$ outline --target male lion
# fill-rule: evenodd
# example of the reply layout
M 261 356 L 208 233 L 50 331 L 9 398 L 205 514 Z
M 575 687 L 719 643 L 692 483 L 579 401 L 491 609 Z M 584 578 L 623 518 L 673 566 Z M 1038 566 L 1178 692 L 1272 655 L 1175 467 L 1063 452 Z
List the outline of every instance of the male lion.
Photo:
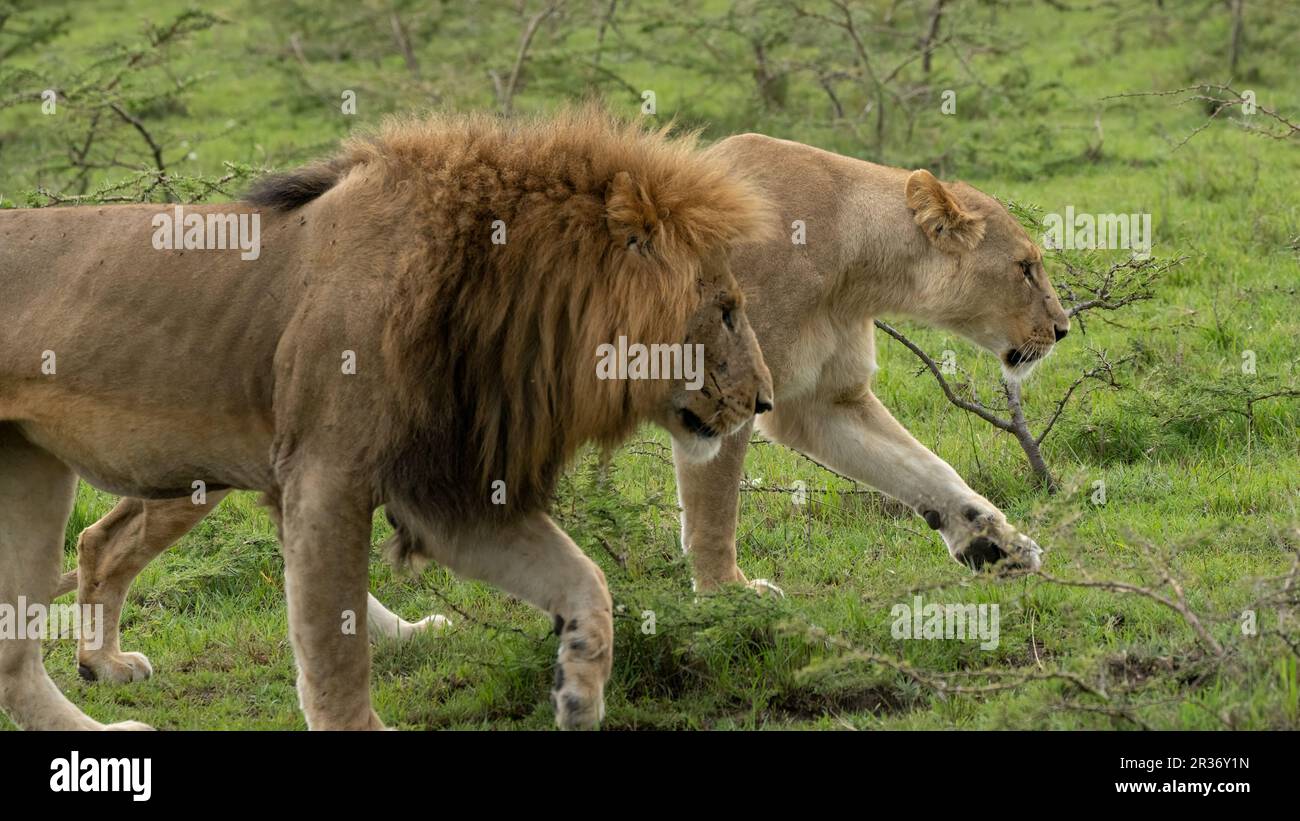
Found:
M 587 111 L 531 123 L 448 117 L 387 125 L 373 140 L 351 140 L 332 162 L 269 179 L 244 203 L 190 208 L 200 218 L 260 214 L 261 255 L 194 248 L 155 251 L 156 205 L 0 212 L 0 605 L 24 613 L 51 601 L 78 474 L 108 492 L 147 499 L 188 497 L 194 484 L 261 491 L 279 527 L 300 701 L 310 728 L 380 728 L 369 698 L 365 605 L 371 512 L 384 502 L 425 553 L 462 575 L 493 583 L 553 614 L 560 640 L 554 699 L 560 727 L 598 724 L 611 663 L 612 611 L 602 573 L 544 513 L 558 474 L 583 442 L 616 443 L 644 419 L 662 423 L 685 450 L 701 457 L 771 403 L 771 386 L 726 258 L 734 245 L 760 234 L 768 219 L 765 203 L 722 159 L 696 152 L 690 139 L 673 140 Z M 0 640 L 0 707 L 23 728 L 101 729 L 59 692 L 43 668 L 38 637 Z M 638 343 L 703 345 L 704 390 L 688 390 L 686 379 L 598 379 L 597 349 L 622 337 Z
M 783 140 L 748 133 L 721 141 L 712 151 L 750 174 L 780 206 L 785 226 L 801 219 L 808 243 L 796 244 L 785 234 L 733 254 L 733 269 L 748 299 L 749 317 L 772 373 L 779 409 L 761 418 L 762 432 L 910 505 L 942 536 L 953 558 L 976 567 L 1001 558 L 1006 566 L 1037 567 L 1039 548 L 1007 523 L 1005 516 L 903 428 L 871 392 L 874 363 L 873 317 L 899 313 L 957 332 L 1000 356 L 1010 378 L 1022 378 L 1067 332 L 1070 324 L 1043 269 L 1041 250 L 999 202 L 969 186 L 943 184 L 927 172 L 884 167 Z M 196 524 L 219 498 L 210 496 L 207 509 L 179 501 L 125 501 L 80 537 L 80 602 L 104 605 L 103 645 L 78 649 L 83 675 L 120 681 L 145 678 L 152 672 L 144 656 L 118 650 L 118 615 L 128 586 L 141 567 Z M 750 432 L 748 425 L 724 442 L 719 458 L 698 466 L 675 446 L 678 485 L 683 509 L 682 543 L 692 558 L 699 590 L 747 580 L 736 563 L 735 534 L 741 472 Z M 436 615 L 411 626 L 369 598 L 373 631 L 403 637 L 440 620 Z M 74 571 L 62 589 L 71 590 L 78 582 Z M 774 587 L 761 579 L 753 581 L 758 590 Z

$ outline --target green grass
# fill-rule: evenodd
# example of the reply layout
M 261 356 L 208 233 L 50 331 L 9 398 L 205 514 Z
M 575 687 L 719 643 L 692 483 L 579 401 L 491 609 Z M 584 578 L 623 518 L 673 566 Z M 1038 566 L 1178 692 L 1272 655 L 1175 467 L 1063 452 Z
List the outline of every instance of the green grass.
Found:
M 664 434 L 646 429 L 614 457 L 607 486 L 589 453 L 566 476 L 555 508 L 557 519 L 605 570 L 617 606 L 615 668 L 607 693 L 609 728 L 1300 728 L 1295 653 L 1274 636 L 1243 636 L 1240 611 L 1254 606 L 1262 629 L 1300 639 L 1279 606 L 1255 604 L 1295 559 L 1300 492 L 1300 411 L 1294 398 L 1259 402 L 1252 422 L 1212 406 L 1198 386 L 1236 378 L 1244 350 L 1255 351 L 1258 378 L 1295 386 L 1300 358 L 1296 237 L 1300 235 L 1297 148 L 1220 122 L 1174 151 L 1205 113 L 1161 98 L 1101 102 L 1105 96 L 1225 77 L 1227 26 L 1218 8 L 1165 25 L 1136 14 L 1119 23 L 1101 13 L 1060 13 L 1039 2 L 998 11 L 999 39 L 1018 45 L 976 63 L 989 92 L 971 83 L 948 53 L 937 56 L 938 82 L 962 82 L 957 117 L 921 112 L 911 141 L 892 131 L 882 155 L 827 114 L 818 88 L 792 82 L 786 110 L 765 111 L 739 67 L 710 74 L 691 62 L 692 45 L 664 34 L 652 52 L 622 49 L 608 60 L 637 86 L 657 90 L 661 117 L 704 126 L 709 137 L 754 129 L 893 164 L 941 168 L 998 196 L 1050 210 L 1154 214 L 1157 257 L 1189 257 L 1158 285 L 1158 298 L 1074 331 L 1025 389 L 1030 417 L 1043 420 L 1095 348 L 1138 356 L 1121 374 L 1126 390 L 1091 392 L 1073 404 L 1043 447 L 1065 490 L 1053 498 L 1034 487 L 1015 441 L 948 404 L 908 351 L 880 336 L 877 393 L 909 429 L 1047 548 L 1047 570 L 1056 577 L 1155 583 L 1140 544 L 1150 542 L 1184 584 L 1187 602 L 1225 652 L 1212 660 L 1185 619 L 1148 598 L 1029 579 L 976 578 L 954 564 L 921 519 L 773 444 L 751 447 L 745 475 L 768 489 L 806 482 L 811 500 L 800 508 L 784 493 L 745 492 L 738 533 L 741 569 L 782 585 L 784 601 L 735 593 L 696 598 L 679 544 L 675 489 Z M 518 37 L 518 21 L 498 9 L 474 19 L 450 13 L 418 51 L 423 73 L 417 82 L 378 35 L 324 33 L 259 3 L 214 4 L 226 23 L 198 35 L 177 57 L 177 74 L 206 73 L 184 110 L 158 115 L 158 128 L 194 136 L 194 158 L 177 164 L 183 173 L 218 174 L 224 161 L 279 167 L 324 151 L 351 128 L 437 100 L 457 110 L 490 106 L 489 67 L 501 68 Z M 300 729 L 284 612 L 282 565 L 272 526 L 249 494 L 238 494 L 139 576 L 124 614 L 123 647 L 151 657 L 155 678 L 127 686 L 79 681 L 71 642 L 49 642 L 46 665 L 69 697 L 100 721 L 138 719 L 162 728 Z M 461 582 L 437 568 L 415 578 L 397 576 L 375 556 L 371 590 L 406 619 L 442 611 L 457 622 L 449 633 L 375 647 L 372 692 L 383 720 L 404 728 L 546 728 L 553 722 L 546 696 L 556 646 L 546 616 L 483 585 Z M 1237 83 L 1294 120 L 1300 115 L 1297 37 L 1281 3 L 1250 4 L 1249 42 Z M 160 22 L 184 7 L 181 2 L 75 4 L 72 31 L 21 64 L 45 71 L 90 60 L 98 45 L 137 37 L 142 19 Z M 975 642 L 892 639 L 890 609 L 917 589 L 932 602 L 998 603 L 1001 644 L 987 653 Z M 0 193 L 10 205 L 34 187 L 60 181 L 38 161 L 52 149 L 37 112 L 0 110 Z M 592 47 L 593 29 L 577 24 L 566 40 L 545 37 L 518 108 L 541 109 L 583 92 L 560 57 Z M 989 668 L 1029 678 L 1059 670 L 1106 690 L 1106 701 L 1057 677 L 976 694 L 940 693 L 933 677 Z M 950 335 L 909 325 L 908 333 L 931 352 L 951 348 L 987 397 L 997 388 L 997 363 Z M 113 498 L 82 486 L 68 539 L 111 507 Z M 293 25 L 306 26 L 311 66 L 307 91 L 284 47 Z M 358 89 L 359 117 L 339 116 L 335 88 Z M 1105 135 L 1100 156 L 1085 158 L 1100 111 Z M 716 47 L 743 59 L 745 47 L 722 37 Z M 1088 501 L 1097 480 L 1106 482 L 1106 505 Z M 628 25 L 624 36 L 659 37 L 654 30 Z M 646 610 L 655 614 L 655 633 L 641 630 Z M 388 533 L 377 515 L 374 543 Z

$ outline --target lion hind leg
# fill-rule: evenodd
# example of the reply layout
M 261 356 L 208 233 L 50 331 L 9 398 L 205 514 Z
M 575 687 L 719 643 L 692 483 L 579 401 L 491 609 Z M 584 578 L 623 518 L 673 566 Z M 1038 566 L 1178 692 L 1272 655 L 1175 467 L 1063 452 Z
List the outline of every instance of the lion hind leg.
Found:
M 443 534 L 421 533 L 435 558 L 460 576 L 484 581 L 535 605 L 552 616 L 559 643 L 555 682 L 551 695 L 556 712 L 556 723 L 563 729 L 596 728 L 604 718 L 604 688 L 612 668 L 613 631 L 612 604 L 603 573 L 547 515 L 537 512 L 511 524 L 495 528 L 481 528 L 442 539 Z
M 73 504 L 77 481 L 76 474 L 52 456 L 27 442 L 13 427 L 0 426 L 0 605 L 10 610 L 10 625 L 24 627 L 23 634 L 0 636 L 0 707 L 20 728 L 56 730 L 146 729 L 135 721 L 107 727 L 89 717 L 64 696 L 49 677 L 43 665 L 39 635 L 30 637 L 32 607 L 47 614 L 53 593 L 57 589 L 65 526 Z
M 195 504 L 189 497 L 165 500 L 122 499 L 110 512 L 82 532 L 78 541 L 78 604 L 89 605 L 90 618 L 99 618 L 98 629 L 82 635 L 78 648 L 78 672 L 84 680 L 126 683 L 148 679 L 154 671 L 150 662 L 142 653 L 123 652 L 120 647 L 120 616 L 130 585 L 145 566 L 190 530 L 219 504 L 229 491 L 212 491 L 204 504 Z

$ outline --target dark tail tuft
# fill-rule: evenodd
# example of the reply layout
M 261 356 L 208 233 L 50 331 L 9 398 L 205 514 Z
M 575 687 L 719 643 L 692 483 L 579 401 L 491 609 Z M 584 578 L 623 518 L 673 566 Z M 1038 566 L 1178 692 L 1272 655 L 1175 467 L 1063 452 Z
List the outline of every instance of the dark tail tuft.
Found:
M 289 211 L 302 206 L 322 195 L 336 185 L 351 165 L 339 159 L 305 166 L 292 171 L 270 174 L 255 181 L 244 198 L 252 204 L 280 211 Z

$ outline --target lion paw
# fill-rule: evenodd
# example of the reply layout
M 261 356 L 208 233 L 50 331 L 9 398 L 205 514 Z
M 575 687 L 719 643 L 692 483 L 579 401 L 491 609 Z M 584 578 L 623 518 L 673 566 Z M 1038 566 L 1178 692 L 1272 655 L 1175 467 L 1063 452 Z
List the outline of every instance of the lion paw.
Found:
M 598 691 L 594 693 L 573 688 L 552 691 L 551 698 L 555 710 L 557 727 L 564 730 L 598 729 L 604 717 L 603 694 Z M 557 666 L 557 672 L 563 668 Z
M 116 683 L 129 683 L 147 680 L 154 673 L 151 664 L 147 657 L 140 653 L 113 653 L 101 651 L 81 655 L 79 659 L 78 672 L 81 678 L 87 681 L 104 681 Z
M 551 700 L 555 710 L 557 726 L 563 729 L 597 729 L 604 718 L 603 688 L 612 667 L 612 626 L 607 610 L 604 614 L 590 613 L 565 621 L 557 616 L 557 632 L 560 637 L 560 645 Z

